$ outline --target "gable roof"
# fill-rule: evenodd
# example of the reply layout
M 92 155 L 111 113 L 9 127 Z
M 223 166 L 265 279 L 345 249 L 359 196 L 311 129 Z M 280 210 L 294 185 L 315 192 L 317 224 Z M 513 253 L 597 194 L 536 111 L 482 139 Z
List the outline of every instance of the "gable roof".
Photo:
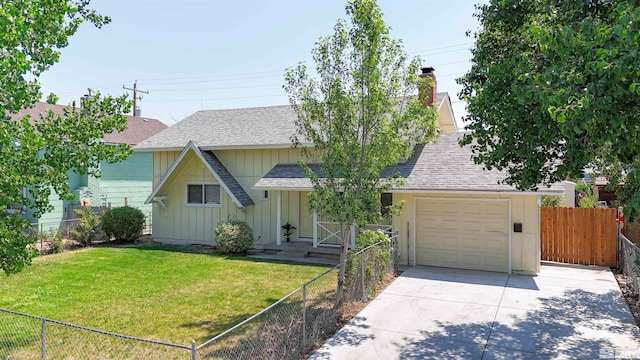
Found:
M 154 188 L 144 203 L 148 204 L 152 202 L 167 180 L 168 180 L 189 151 L 193 151 L 225 190 L 229 195 L 234 203 L 241 208 L 254 205 L 254 202 L 237 181 L 215 155 L 210 151 L 204 151 L 198 148 L 193 142 L 189 142 L 162 178 Z
M 290 105 L 233 109 L 198 111 L 158 134 L 137 145 L 134 150 L 143 151 L 181 151 L 185 143 L 192 141 L 199 147 L 206 150 L 261 148 L 289 148 L 291 144 L 291 137 L 296 131 L 295 122 L 297 115 Z M 448 94 L 445 92 L 436 94 L 440 106 L 446 101 L 450 101 Z
M 103 142 L 111 144 L 124 144 L 135 145 L 160 132 L 169 127 L 157 119 L 135 116 L 127 116 L 127 128 L 121 132 L 117 131 L 107 134 L 103 137 Z M 13 120 L 20 119 L 27 115 L 31 116 L 30 122 L 33 124 L 39 118 L 41 114 L 48 112 L 50 110 L 59 115 L 63 114 L 64 110 L 67 106 L 38 102 L 31 108 L 22 110 L 15 114 L 10 115 Z
M 444 133 L 439 135 L 437 142 L 416 146 L 412 157 L 405 162 L 386 169 L 382 176 L 386 177 L 398 173 L 406 179 L 405 185 L 392 189 L 391 192 L 446 192 L 479 193 L 487 192 L 496 193 L 561 194 L 565 191 L 561 183 L 553 184 L 550 188 L 542 187 L 536 192 L 530 191 L 523 192 L 510 185 L 499 183 L 506 177 L 506 173 L 498 170 L 487 170 L 481 165 L 475 164 L 471 157 L 472 153 L 470 146 L 460 147 L 458 141 L 464 133 Z M 312 186 L 310 180 L 304 177 L 304 171 L 297 165 L 285 164 L 276 166 L 272 169 L 254 185 L 254 189 L 311 190 Z
M 181 150 L 186 142 L 193 141 L 197 146 L 207 150 L 260 147 L 261 148 L 287 148 L 291 146 L 291 137 L 295 132 L 295 122 L 297 116 L 291 105 L 218 110 L 205 110 L 196 112 L 171 127 L 136 146 L 136 150 Z

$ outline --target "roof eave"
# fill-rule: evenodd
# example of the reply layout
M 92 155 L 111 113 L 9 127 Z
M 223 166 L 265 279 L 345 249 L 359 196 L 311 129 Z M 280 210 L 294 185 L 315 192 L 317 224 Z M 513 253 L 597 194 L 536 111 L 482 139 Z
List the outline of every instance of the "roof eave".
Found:
M 501 195 L 563 195 L 565 191 L 548 189 L 536 191 L 521 191 L 509 189 L 501 190 L 473 189 L 440 189 L 401 188 L 397 189 L 390 189 L 389 192 L 394 193 L 435 193 L 440 194 L 444 193 L 467 194 L 488 195 L 486 194 Z
M 265 144 L 243 145 L 236 145 L 214 146 L 199 146 L 200 149 L 204 151 L 236 150 L 247 150 L 270 149 L 286 149 L 291 148 L 292 144 L 288 143 L 286 144 Z M 146 152 L 176 151 L 182 151 L 185 147 L 138 147 L 134 146 L 133 151 Z M 304 143 L 300 146 L 309 147 L 313 147 L 313 144 L 309 143 Z

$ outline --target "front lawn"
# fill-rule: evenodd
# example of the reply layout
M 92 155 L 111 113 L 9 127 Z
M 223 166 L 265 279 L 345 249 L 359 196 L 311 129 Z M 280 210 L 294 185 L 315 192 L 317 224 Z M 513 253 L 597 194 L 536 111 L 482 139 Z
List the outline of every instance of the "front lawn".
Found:
M 180 247 L 164 246 L 142 246 L 138 247 L 103 247 L 52 255 L 35 259 L 33 265 L 16 275 L 0 278 L 0 307 L 16 311 L 122 334 L 189 345 L 193 339 L 200 343 L 227 329 L 264 308 L 325 271 L 328 267 L 312 265 L 280 263 L 208 254 Z

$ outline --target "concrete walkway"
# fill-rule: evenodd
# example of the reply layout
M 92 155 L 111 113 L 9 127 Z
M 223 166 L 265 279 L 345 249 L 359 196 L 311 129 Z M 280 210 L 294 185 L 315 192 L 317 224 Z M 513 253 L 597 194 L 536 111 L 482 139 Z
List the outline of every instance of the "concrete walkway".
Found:
M 607 268 L 544 264 L 539 276 L 535 277 L 476 271 L 425 267 L 414 267 L 407 270 L 310 358 L 312 359 L 580 359 L 619 358 L 640 358 L 640 333 L 611 271 Z

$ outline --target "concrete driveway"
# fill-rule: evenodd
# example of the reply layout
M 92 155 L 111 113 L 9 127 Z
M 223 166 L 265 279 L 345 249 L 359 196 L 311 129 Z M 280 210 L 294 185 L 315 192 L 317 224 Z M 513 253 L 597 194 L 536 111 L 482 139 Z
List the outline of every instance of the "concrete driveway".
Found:
M 640 358 L 640 333 L 611 271 L 607 268 L 543 264 L 540 274 L 535 277 L 476 271 L 425 267 L 414 267 L 407 270 L 310 358 L 313 359 L 566 359 Z

